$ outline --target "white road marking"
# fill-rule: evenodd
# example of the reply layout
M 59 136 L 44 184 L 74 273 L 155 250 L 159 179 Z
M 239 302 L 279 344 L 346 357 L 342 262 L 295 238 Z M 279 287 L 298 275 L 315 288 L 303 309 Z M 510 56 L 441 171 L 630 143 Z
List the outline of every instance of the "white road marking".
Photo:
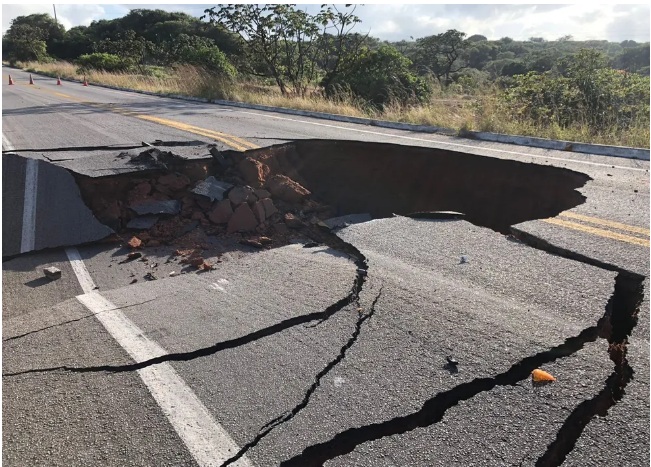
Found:
M 256 112 L 240 111 L 240 113 L 248 114 L 270 118 L 320 126 L 374 135 L 379 135 L 387 137 L 404 139 L 414 141 L 426 142 L 458 147 L 489 151 L 506 154 L 537 158 L 597 166 L 627 170 L 638 171 L 646 171 L 647 169 L 614 165 L 594 162 L 539 155 L 484 147 L 480 146 L 466 144 L 446 142 L 437 140 L 398 135 L 346 127 L 335 125 L 308 121 L 270 115 L 262 114 Z
M 35 233 L 36 211 L 36 206 L 38 182 L 38 160 L 30 158 L 26 162 L 26 168 L 24 194 L 23 215 L 22 226 L 21 245 L 20 249 L 21 253 L 32 251 L 35 246 Z
M 35 245 L 35 231 L 36 205 L 38 181 L 38 160 L 29 158 L 26 162 L 23 211 L 20 252 L 23 253 L 33 250 Z M 13 145 L 2 132 L 2 145 L 7 151 L 11 151 L 15 149 Z
M 83 261 L 77 248 L 74 247 L 70 247 L 65 249 L 66 254 L 81 287 L 84 293 L 87 294 L 91 293 L 96 289 L 96 285 L 93 280 Z
M 169 363 L 165 362 L 141 369 L 137 372 L 175 430 L 181 438 L 196 461 L 201 466 L 219 466 L 238 452 L 239 447 L 172 367 Z M 85 293 L 76 297 L 78 301 L 93 313 L 113 338 L 131 357 L 137 363 L 168 354 L 162 347 L 150 339 L 112 303 L 95 290 L 95 285 L 76 248 L 66 248 L 66 253 Z M 232 465 L 243 467 L 253 466 L 248 457 L 244 456 Z
M 2 145 L 4 149 L 2 150 L 11 151 L 15 149 L 15 148 L 6 137 L 4 133 L 2 133 Z

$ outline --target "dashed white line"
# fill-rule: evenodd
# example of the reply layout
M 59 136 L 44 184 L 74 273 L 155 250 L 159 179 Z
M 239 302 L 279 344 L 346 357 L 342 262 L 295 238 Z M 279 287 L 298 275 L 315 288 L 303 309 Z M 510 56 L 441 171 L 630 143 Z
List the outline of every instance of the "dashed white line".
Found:
M 471 149 L 489 151 L 497 153 L 552 160 L 612 168 L 636 171 L 646 171 L 647 169 L 614 165 L 594 162 L 562 158 L 544 155 L 537 155 L 493 148 L 457 143 L 446 142 L 438 140 L 429 139 L 406 136 L 352 128 L 329 124 L 308 121 L 246 111 L 239 110 L 238 112 L 252 115 L 313 125 L 368 134 L 408 140 L 446 145 L 454 147 L 471 148 Z
M 164 362 L 138 370 L 138 374 L 196 461 L 201 466 L 219 466 L 238 452 L 239 447 L 172 367 L 169 363 Z M 107 331 L 130 356 L 137 363 L 167 354 L 166 350 L 149 338 L 112 303 L 95 290 L 95 285 L 76 248 L 66 248 L 66 253 L 85 294 L 77 296 L 77 300 L 94 314 Z M 253 466 L 248 457 L 244 456 L 232 465 L 243 467 Z

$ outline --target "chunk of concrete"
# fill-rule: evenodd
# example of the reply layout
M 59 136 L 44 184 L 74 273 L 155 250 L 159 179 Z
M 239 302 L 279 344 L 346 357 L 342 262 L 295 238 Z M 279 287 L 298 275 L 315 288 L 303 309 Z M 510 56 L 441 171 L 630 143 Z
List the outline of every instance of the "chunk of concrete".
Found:
M 228 223 L 231 218 L 233 214 L 231 203 L 227 198 L 217 203 L 217 205 L 208 213 L 208 217 L 210 221 L 216 224 L 223 224 Z
M 205 180 L 201 181 L 190 191 L 196 194 L 207 197 L 212 201 L 216 200 L 220 201 L 224 199 L 224 193 L 233 187 L 233 185 L 226 182 L 220 181 L 213 176 L 208 176 Z
M 247 203 L 243 203 L 236 209 L 228 223 L 227 230 L 228 233 L 239 232 L 247 232 L 252 231 L 257 227 L 258 223 L 255 216 Z
M 295 181 L 284 175 L 275 175 L 266 182 L 266 187 L 273 196 L 281 200 L 291 203 L 296 203 L 301 201 L 302 199 L 311 194 L 311 192 Z
M 181 202 L 177 200 L 166 200 L 162 201 L 156 200 L 148 200 L 130 205 L 129 208 L 133 210 L 139 215 L 152 214 L 167 214 L 174 215 L 179 213 L 181 209 Z
M 61 276 L 61 270 L 55 267 L 48 267 L 43 270 L 44 274 L 48 279 L 53 280 L 59 279 Z
M 249 186 L 237 186 L 228 193 L 228 199 L 232 202 L 234 206 L 238 206 L 245 202 L 253 202 L 258 201 L 253 189 Z

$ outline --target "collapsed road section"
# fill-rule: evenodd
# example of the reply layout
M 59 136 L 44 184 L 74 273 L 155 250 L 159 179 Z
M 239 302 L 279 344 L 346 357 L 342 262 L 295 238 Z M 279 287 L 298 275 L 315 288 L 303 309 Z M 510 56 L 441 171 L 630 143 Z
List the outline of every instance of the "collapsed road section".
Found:
M 30 227 L 24 223 L 4 224 L 3 257 L 44 248 L 93 242 L 113 231 L 123 235 L 136 234 L 143 245 L 171 244 L 176 239 L 191 232 L 212 235 L 258 235 L 251 239 L 252 245 L 279 246 L 288 243 L 292 230 L 303 232 L 329 226 L 327 220 L 341 216 L 363 214 L 362 219 L 407 215 L 423 216 L 432 211 L 455 211 L 463 214 L 469 222 L 508 234 L 510 226 L 528 220 L 550 217 L 582 203 L 586 199 L 576 190 L 590 180 L 589 176 L 569 170 L 436 149 L 345 141 L 304 140 L 245 152 L 229 151 L 220 153 L 213 147 L 204 147 L 206 157 L 187 158 L 170 151 L 153 147 L 141 152 L 121 152 L 112 158 L 106 153 L 56 165 L 38 161 L 40 183 L 31 188 L 24 185 L 26 167 L 34 160 L 8 154 L 4 159 L 4 209 L 29 211 L 28 201 L 35 197 L 36 242 L 20 245 L 20 233 Z M 103 226 L 99 225 L 78 202 L 79 195 Z M 29 214 L 8 217 L 29 219 Z
M 355 261 L 358 271 L 352 288 L 344 298 L 317 314 L 306 315 L 236 340 L 226 346 L 222 342 L 196 352 L 166 355 L 157 359 L 120 367 L 58 368 L 76 372 L 103 371 L 130 371 L 165 361 L 182 361 L 211 355 L 224 348 L 238 346 L 298 324 L 328 318 L 348 304 L 357 304 L 369 267 L 365 256 L 356 247 L 333 234 L 329 226 L 342 225 L 348 220 L 388 217 L 393 215 L 450 218 L 450 211 L 461 213 L 470 222 L 509 235 L 511 225 L 534 219 L 550 217 L 580 204 L 586 199 L 577 191 L 591 178 L 570 170 L 432 149 L 341 141 L 302 141 L 244 152 L 220 152 L 208 147 L 209 157 L 188 160 L 172 152 L 150 148 L 136 154 L 118 154 L 114 159 L 122 168 L 109 175 L 93 176 L 92 165 L 70 169 L 80 196 L 98 220 L 117 234 L 117 239 L 134 251 L 149 247 L 192 245 L 187 261 L 201 271 L 214 267 L 200 255 L 207 237 L 231 238 L 254 248 L 274 248 L 305 237 L 349 254 Z M 489 378 L 479 378 L 435 395 L 414 414 L 342 432 L 329 441 L 305 449 L 296 465 L 320 465 L 321 461 L 345 454 L 364 442 L 439 422 L 449 408 L 482 392 L 523 380 L 535 367 L 575 353 L 585 343 L 603 337 L 608 340 L 615 372 L 606 382 L 603 394 L 575 411 L 558 436 L 564 441 L 552 443 L 538 465 L 560 465 L 591 418 L 608 411 L 609 404 L 621 398 L 632 371 L 626 360 L 626 340 L 632 328 L 641 296 L 641 276 L 629 277 L 620 268 L 605 268 L 619 272 L 615 292 L 603 320 L 562 344 L 517 362 L 508 370 Z M 271 431 L 303 410 L 321 380 L 343 358 L 373 314 L 375 308 L 360 317 L 349 342 L 343 346 L 340 355 L 322 369 L 298 406 L 263 427 L 259 435 L 243 447 L 242 453 L 254 446 Z M 559 255 L 540 243 L 531 245 Z M 89 238 L 80 243 L 97 240 Z

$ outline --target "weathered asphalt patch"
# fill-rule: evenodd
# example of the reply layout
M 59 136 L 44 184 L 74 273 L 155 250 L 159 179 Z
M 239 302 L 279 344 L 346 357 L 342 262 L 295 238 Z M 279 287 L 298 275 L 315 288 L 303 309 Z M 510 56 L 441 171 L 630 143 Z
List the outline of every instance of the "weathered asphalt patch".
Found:
M 47 162 L 23 157 L 13 154 L 3 154 L 3 180 L 27 176 L 26 167 L 30 164 L 37 164 L 37 181 L 34 185 L 34 191 L 25 189 L 25 185 L 17 182 L 3 183 L 3 212 L 5 220 L 3 224 L 3 256 L 11 256 L 29 251 L 55 247 L 81 244 L 99 240 L 114 232 L 110 228 L 98 222 L 81 198 L 79 189 L 73 177 L 68 171 Z M 29 248 L 25 248 L 25 219 L 33 218 L 33 226 L 28 226 L 27 236 L 34 236 L 28 243 Z M 32 196 L 32 204 L 23 202 L 27 196 Z M 33 210 L 32 214 L 24 213 L 25 209 Z

